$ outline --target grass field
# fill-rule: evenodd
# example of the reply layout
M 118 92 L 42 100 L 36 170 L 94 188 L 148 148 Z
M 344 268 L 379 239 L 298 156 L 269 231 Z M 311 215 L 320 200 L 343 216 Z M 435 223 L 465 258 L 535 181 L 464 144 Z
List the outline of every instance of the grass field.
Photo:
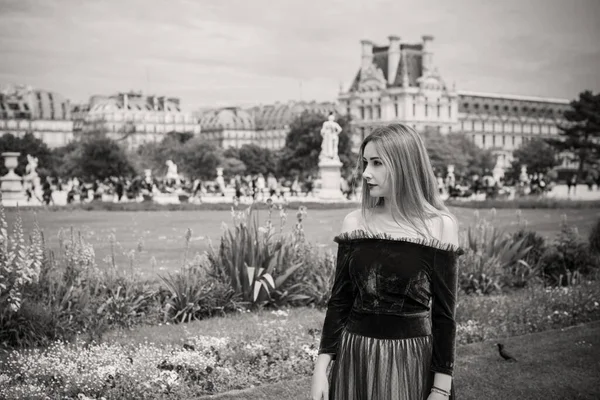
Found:
M 122 249 L 116 258 L 119 265 L 127 265 L 127 257 L 122 253 L 136 248 L 141 238 L 143 242 L 143 250 L 137 258 L 137 265 L 145 276 L 153 276 L 158 273 L 179 268 L 183 259 L 185 243 L 184 236 L 188 228 L 192 229 L 191 254 L 202 252 L 208 248 L 208 238 L 217 245 L 222 231 L 222 223 L 231 224 L 231 211 L 150 211 L 146 212 L 74 211 L 39 211 L 36 215 L 50 248 L 58 248 L 58 230 L 73 228 L 82 232 L 95 248 L 97 264 L 102 265 L 102 260 L 110 254 L 110 233 L 114 234 Z M 529 228 L 538 232 L 549 238 L 553 238 L 560 229 L 561 214 L 565 214 L 569 223 L 578 228 L 581 234 L 587 237 L 600 211 L 593 209 L 535 209 L 521 210 L 522 216 L 527 222 Z M 303 226 L 310 241 L 331 249 L 335 247 L 333 238 L 340 228 L 343 217 L 350 211 L 346 209 L 322 210 L 309 210 Z M 518 220 L 514 209 L 497 209 L 494 223 L 509 232 L 518 230 Z M 463 231 L 470 225 L 474 224 L 477 218 L 474 209 L 451 207 L 451 211 L 456 215 L 459 220 Z M 34 215 L 32 211 L 22 211 L 25 231 L 30 231 L 33 225 Z M 283 231 L 290 231 L 295 221 L 296 210 L 288 210 L 288 220 Z M 11 228 L 17 213 L 15 209 L 6 209 L 9 226 Z M 273 221 L 276 227 L 280 222 L 278 212 L 273 212 Z M 157 261 L 156 270 L 151 267 L 150 259 L 154 256 Z M 259 211 L 262 222 L 267 219 L 267 211 Z M 478 210 L 480 216 L 489 216 L 489 211 Z

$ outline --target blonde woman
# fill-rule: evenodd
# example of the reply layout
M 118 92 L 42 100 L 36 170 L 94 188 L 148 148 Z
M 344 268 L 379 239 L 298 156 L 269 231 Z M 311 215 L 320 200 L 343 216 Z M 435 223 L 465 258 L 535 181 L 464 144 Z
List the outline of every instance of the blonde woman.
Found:
M 458 224 L 440 199 L 437 183 L 423 140 L 415 130 L 401 123 L 376 128 L 361 144 L 357 169 L 363 180 L 362 207 L 348 214 L 343 221 L 341 232 L 334 240 L 338 243 L 337 264 L 332 292 L 325 318 L 318 357 L 314 369 L 311 392 L 312 399 L 367 400 L 443 400 L 455 398 L 452 380 L 455 353 L 457 277 L 457 259 L 463 252 L 458 243 Z M 330 361 L 334 361 L 328 378 L 327 371 Z

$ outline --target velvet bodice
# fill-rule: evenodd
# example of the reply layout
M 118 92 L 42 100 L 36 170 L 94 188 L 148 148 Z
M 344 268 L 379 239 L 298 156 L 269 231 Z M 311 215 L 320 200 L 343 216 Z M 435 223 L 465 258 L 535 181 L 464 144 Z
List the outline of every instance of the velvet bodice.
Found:
M 420 335 L 424 334 L 421 325 L 429 323 L 433 341 L 433 355 L 431 371 L 453 374 L 456 330 L 455 316 L 457 287 L 457 258 L 465 252 L 459 247 L 433 240 L 394 237 L 384 234 L 373 234 L 361 229 L 339 235 L 334 239 L 338 244 L 338 254 L 334 284 L 325 319 L 319 353 L 331 353 L 335 359 L 340 334 L 344 328 L 350 326 L 365 326 L 370 336 L 385 338 L 397 337 L 398 333 Z M 407 318 L 423 320 L 418 329 L 410 328 L 416 324 L 406 322 Z

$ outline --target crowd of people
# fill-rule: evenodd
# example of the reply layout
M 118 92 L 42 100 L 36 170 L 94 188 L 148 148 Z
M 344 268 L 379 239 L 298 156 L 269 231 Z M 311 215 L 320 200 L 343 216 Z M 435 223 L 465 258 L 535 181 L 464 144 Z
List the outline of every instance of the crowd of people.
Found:
M 35 197 L 39 202 L 49 205 L 54 203 L 53 195 L 54 191 L 65 191 L 67 204 L 100 200 L 109 195 L 115 202 L 151 200 L 156 194 L 175 194 L 200 201 L 206 196 L 234 197 L 241 201 L 265 200 L 266 198 L 301 197 L 314 196 L 320 181 L 311 175 L 305 177 L 295 176 L 290 179 L 276 176 L 272 173 L 260 174 L 236 175 L 227 180 L 222 176 L 218 176 L 216 180 L 188 179 L 183 178 L 176 180 L 151 176 L 119 177 L 112 177 L 104 179 L 83 180 L 76 177 L 67 179 L 56 177 L 47 177 L 40 182 L 38 189 L 27 184 L 25 194 L 29 202 Z M 440 194 L 446 198 L 469 198 L 482 195 L 486 198 L 496 198 L 529 195 L 543 195 L 552 190 L 556 183 L 546 175 L 539 173 L 523 175 L 516 179 L 496 178 L 487 170 L 483 175 L 459 176 L 437 173 L 437 185 Z M 356 199 L 360 189 L 360 181 L 351 174 L 340 178 L 340 191 L 349 200 Z M 584 181 L 590 190 L 600 190 L 600 179 L 589 173 Z M 569 195 L 575 194 L 578 181 L 574 173 L 566 181 Z

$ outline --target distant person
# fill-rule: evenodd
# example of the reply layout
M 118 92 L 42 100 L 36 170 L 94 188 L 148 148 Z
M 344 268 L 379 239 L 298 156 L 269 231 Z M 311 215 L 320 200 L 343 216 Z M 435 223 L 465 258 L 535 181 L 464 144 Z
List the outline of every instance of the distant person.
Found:
M 567 194 L 569 195 L 571 194 L 571 190 L 573 187 L 573 194 L 577 193 L 576 192 L 577 180 L 577 176 L 578 175 L 574 174 L 568 179 L 567 180 L 567 186 L 568 190 Z

